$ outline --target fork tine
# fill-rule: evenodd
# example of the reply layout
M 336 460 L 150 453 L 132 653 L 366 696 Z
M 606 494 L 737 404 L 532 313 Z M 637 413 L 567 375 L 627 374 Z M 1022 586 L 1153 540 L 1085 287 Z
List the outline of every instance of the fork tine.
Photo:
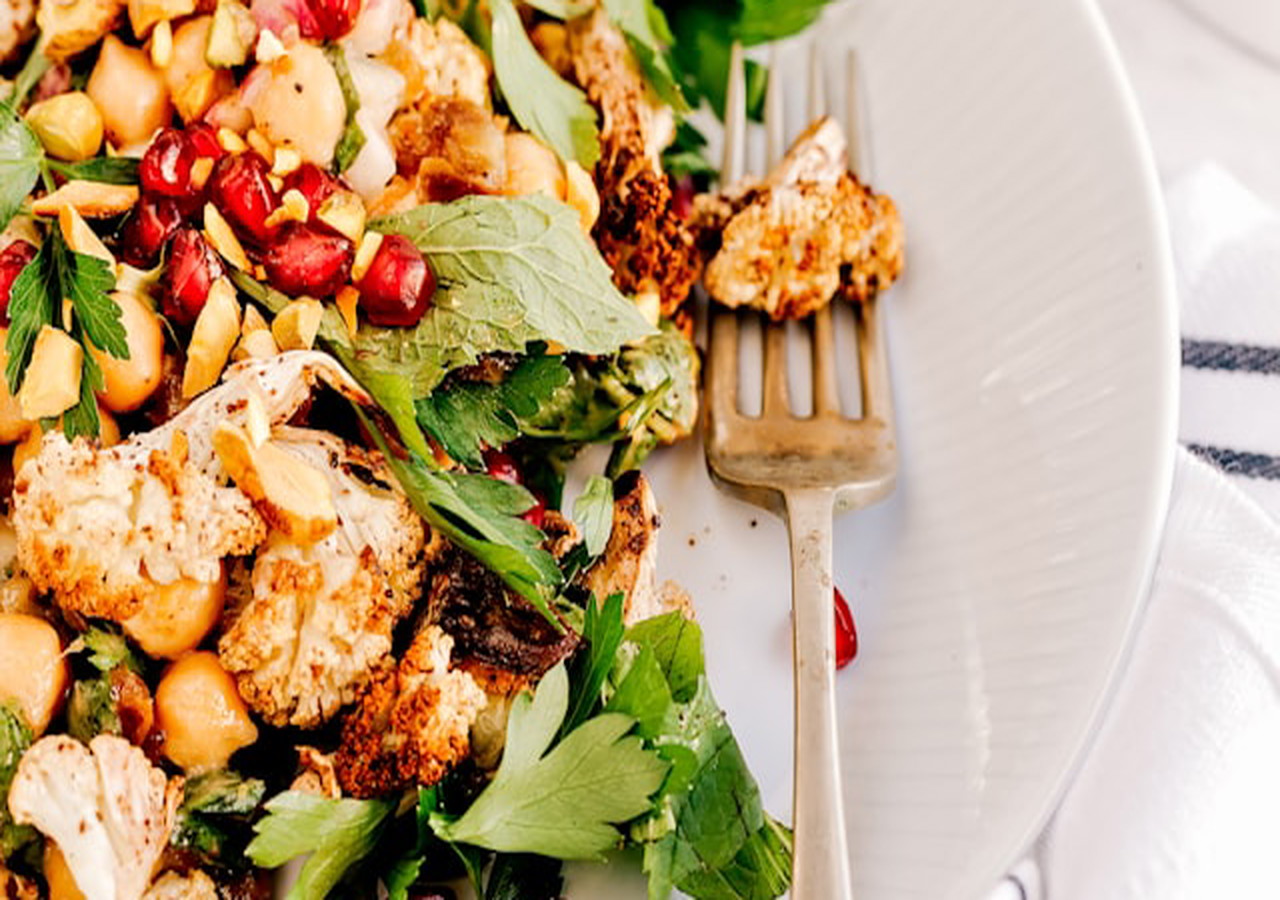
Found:
M 721 175 L 721 183 L 727 186 L 739 181 L 745 173 L 745 153 L 747 120 L 745 91 L 746 91 L 743 49 L 739 42 L 734 42 L 731 50 L 728 82 L 726 87 L 723 161 Z
M 780 69 L 778 50 L 776 44 L 770 50 L 769 75 L 765 100 L 764 119 L 767 151 L 766 162 L 767 168 L 771 170 L 781 161 L 785 151 L 785 135 L 784 90 L 781 78 L 776 76 Z
M 862 413 L 864 419 L 877 419 L 892 427 L 893 420 L 892 397 L 882 328 L 878 313 L 878 302 L 874 298 L 855 306 L 858 337 L 858 352 L 861 365 L 861 383 Z
M 845 118 L 844 127 L 848 140 L 848 150 L 849 168 L 857 178 L 865 183 L 870 177 L 868 151 L 862 138 L 863 126 L 861 96 L 861 82 L 857 52 L 850 47 L 846 54 L 845 103 Z
M 825 84 L 823 55 L 820 42 L 815 39 L 810 45 L 808 80 L 808 113 L 810 122 L 824 115 L 827 109 Z
M 738 417 L 738 389 L 739 367 L 738 357 L 739 335 L 738 315 L 730 310 L 716 308 L 711 311 L 710 332 L 710 351 L 706 373 L 706 388 L 705 393 L 710 423 L 727 423 Z
M 787 412 L 789 405 L 787 375 L 787 333 L 783 324 L 765 321 L 764 364 L 762 415 L 767 416 Z M 785 145 L 785 116 L 782 79 L 770 75 L 765 101 L 765 123 L 768 168 L 772 169 L 783 157 Z M 779 56 L 775 45 L 770 54 L 770 73 L 777 73 Z

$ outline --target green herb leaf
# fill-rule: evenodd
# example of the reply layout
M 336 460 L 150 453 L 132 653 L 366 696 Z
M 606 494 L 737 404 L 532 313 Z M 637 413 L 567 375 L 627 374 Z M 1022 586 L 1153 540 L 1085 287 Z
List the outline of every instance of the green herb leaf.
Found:
M 647 81 L 661 100 L 678 112 L 688 112 L 689 105 L 673 71 L 664 44 L 669 45 L 674 39 L 664 13 L 652 0 L 604 0 L 604 7 L 610 18 L 622 31 Z
M 654 333 L 635 306 L 614 288 L 611 273 L 594 244 L 582 231 L 576 213 L 562 203 L 540 195 L 521 197 L 470 196 L 447 204 L 428 204 L 401 215 L 382 218 L 371 223 L 375 230 L 405 235 L 429 257 L 439 282 L 432 307 L 415 328 L 379 328 L 363 325 L 352 345 L 357 359 L 409 378 L 418 397 L 428 394 L 451 369 L 475 363 L 481 354 L 500 351 L 520 353 L 533 341 L 555 342 L 576 353 L 611 354 L 628 343 Z
M 221 769 L 191 778 L 185 784 L 184 798 L 179 812 L 209 815 L 246 815 L 253 812 L 261 802 L 265 792 L 265 782 L 255 778 L 246 778 L 231 769 Z
M 72 300 L 77 323 L 83 328 L 85 335 L 95 346 L 118 359 L 129 359 L 129 351 L 126 332 L 121 321 L 122 310 L 110 295 L 116 284 L 114 272 L 105 260 L 71 251 L 62 240 L 60 230 L 54 230 L 57 237 L 53 239 L 55 268 L 65 296 Z
M 533 8 L 559 19 L 565 20 L 582 15 L 590 11 L 594 6 L 594 0 L 526 0 L 527 4 Z
M 575 501 L 573 509 L 573 520 L 582 533 L 588 553 L 592 556 L 599 556 L 603 551 L 612 531 L 613 517 L 613 488 L 611 479 L 601 476 L 593 476 L 588 482 L 583 492 Z
M 507 103 L 519 124 L 543 140 L 565 160 L 575 160 L 589 171 L 601 156 L 596 112 L 580 89 L 563 80 L 543 59 L 534 47 L 511 0 L 491 0 L 493 58 L 498 84 Z
M 805 30 L 817 21 L 830 0 L 740 0 L 741 9 L 733 30 L 734 36 L 746 46 L 751 46 L 781 39 Z
M 498 854 L 495 859 L 488 876 L 483 900 L 561 900 L 563 888 L 562 863 L 558 860 L 530 854 Z
M 20 826 L 14 823 L 7 802 L 8 794 L 21 757 L 32 743 L 34 735 L 24 720 L 21 713 L 7 704 L 0 703 L 0 864 L 27 844 L 37 839 L 37 832 L 30 826 Z
M 86 650 L 90 652 L 87 661 L 101 672 L 108 672 L 120 665 L 124 665 L 140 675 L 143 670 L 140 662 L 132 651 L 123 635 L 98 626 L 92 626 L 80 636 Z
M 326 49 L 326 55 L 334 69 L 338 79 L 346 107 L 346 125 L 334 152 L 336 169 L 339 173 L 344 172 L 353 164 L 366 142 L 366 136 L 355 118 L 362 104 L 349 68 L 344 50 L 339 45 L 332 45 Z
M 100 734 L 122 734 L 122 728 L 108 675 L 104 673 L 96 678 L 78 680 L 74 683 L 67 708 L 68 734 L 85 743 Z
M 113 184 L 131 185 L 139 183 L 140 160 L 132 157 L 99 157 L 78 162 L 70 163 L 52 159 L 47 160 L 47 164 L 51 170 L 67 178 Z
M 612 668 L 626 629 L 623 620 L 624 598 L 621 593 L 615 593 L 604 600 L 602 606 L 593 596 L 587 604 L 582 635 L 587 647 L 574 659 L 569 708 L 560 729 L 561 736 L 571 732 L 598 710 L 601 704 L 601 692 Z
M 247 856 L 259 867 L 275 868 L 292 859 L 310 853 L 297 881 L 286 896 L 286 900 L 324 900 L 345 873 L 372 851 L 395 805 L 392 801 L 341 799 L 330 799 L 298 791 L 287 791 L 274 797 L 265 805 L 268 815 L 254 825 L 256 836 L 246 849 Z
M 409 889 L 415 884 L 420 876 L 425 860 L 423 856 L 409 856 L 395 862 L 384 877 L 383 882 L 388 894 L 388 900 L 408 900 Z
M 635 722 L 628 715 L 603 714 L 587 721 L 548 752 L 548 748 L 566 714 L 570 684 L 562 663 L 545 675 L 533 698 L 521 694 L 512 704 L 505 752 L 496 776 L 462 817 L 455 822 L 439 821 L 435 830 L 445 838 L 503 852 L 529 852 L 560 859 L 598 859 L 621 842 L 617 826 L 650 808 L 650 796 L 662 783 L 667 766 L 652 753 L 642 748 L 640 738 L 626 735 Z
M 37 137 L 26 123 L 16 112 L 12 100 L 0 103 L 0 231 L 7 227 L 39 180 L 44 151 Z
M 55 309 L 60 308 L 60 294 L 51 288 L 54 284 L 52 239 L 44 242 L 36 255 L 19 274 L 12 285 L 8 312 L 10 324 L 6 340 L 7 361 L 5 375 L 11 394 L 16 395 L 21 386 L 37 335 L 45 325 L 52 324 Z
M 786 892 L 791 883 L 792 836 L 789 829 L 767 816 L 764 825 L 747 839 L 729 864 L 718 869 L 698 868 L 681 879 L 680 889 L 700 900 L 772 900 Z M 674 854 L 680 851 L 679 838 L 672 836 L 650 847 L 662 848 L 655 852 L 660 855 L 665 853 L 669 845 Z M 646 868 L 652 871 L 651 855 L 646 851 Z M 664 861 L 658 864 L 666 868 L 674 868 L 674 861 L 671 867 Z
M 103 374 L 95 359 L 88 352 L 82 356 L 82 369 L 77 403 L 63 413 L 62 423 L 65 436 L 71 440 L 79 436 L 92 437 L 99 435 L 100 421 L 96 393 L 104 387 Z M 73 336 L 83 344 L 83 337 L 78 324 L 73 330 Z
M 416 403 L 418 422 L 452 458 L 474 469 L 484 468 L 482 451 L 486 447 L 499 448 L 521 435 L 521 421 L 532 417 L 571 381 L 571 375 L 561 356 L 537 356 L 522 360 L 503 381 L 496 384 L 462 384 L 448 390 L 436 390 Z

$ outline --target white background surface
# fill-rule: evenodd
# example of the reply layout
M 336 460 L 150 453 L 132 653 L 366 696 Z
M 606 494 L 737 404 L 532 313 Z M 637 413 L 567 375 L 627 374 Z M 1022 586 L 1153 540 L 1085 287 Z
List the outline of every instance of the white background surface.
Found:
M 1101 8 L 1112 29 L 1144 114 L 1162 179 L 1167 180 L 1203 160 L 1216 160 L 1271 204 L 1280 206 L 1280 3 L 1275 0 L 1100 0 Z M 1251 45 L 1238 36 L 1253 34 Z

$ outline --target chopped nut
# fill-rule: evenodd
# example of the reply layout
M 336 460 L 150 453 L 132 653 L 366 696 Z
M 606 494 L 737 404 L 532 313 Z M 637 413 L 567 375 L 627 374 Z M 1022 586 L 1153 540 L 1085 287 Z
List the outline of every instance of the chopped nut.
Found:
M 74 206 L 67 205 L 58 211 L 59 228 L 68 247 L 75 252 L 95 257 L 103 260 L 114 270 L 116 263 L 115 258 L 92 229 L 86 223 Z
M 335 298 L 336 305 L 346 325 L 348 333 L 354 339 L 358 330 L 358 320 L 357 311 L 359 299 L 359 292 L 354 286 L 348 285 L 340 289 Z
M 23 417 L 32 420 L 60 415 L 79 401 L 83 356 L 83 347 L 66 332 L 45 324 L 37 336 L 25 377 L 17 395 Z
M 53 62 L 61 62 L 93 46 L 115 27 L 124 9 L 124 0 L 46 0 L 37 5 L 37 22 L 41 35 L 42 53 Z M 12 15 L 6 6 L 6 13 Z
M 274 161 L 275 148 L 267 138 L 259 131 L 255 128 L 251 128 L 245 136 L 248 145 L 270 163 Z
M 299 168 L 303 162 L 301 156 L 296 149 L 288 147 L 276 147 L 272 168 L 272 173 L 281 176 L 286 176 Z
M 157 24 L 151 37 L 150 53 L 152 64 L 161 69 L 167 68 L 173 58 L 173 38 L 172 27 L 168 19 L 164 19 Z
M 201 118 L 225 91 L 225 75 L 220 79 L 220 70 L 206 69 L 191 77 L 189 81 L 173 94 L 172 103 L 184 122 L 189 123 Z
M 206 203 L 204 209 L 204 234 L 210 245 L 233 266 L 242 271 L 249 271 L 251 264 L 240 242 L 229 224 L 212 203 Z
M 366 209 L 360 197 L 352 191 L 336 191 L 322 202 L 317 212 L 318 219 L 356 244 L 360 242 L 365 229 Z
M 222 126 L 217 133 L 217 140 L 222 149 L 228 153 L 232 154 L 244 152 L 248 149 L 248 145 L 240 135 L 228 128 Z
M 263 518 L 274 528 L 295 542 L 310 543 L 322 539 L 337 527 L 337 515 L 333 505 L 329 481 L 321 471 L 270 441 L 256 447 L 246 431 L 238 425 L 224 422 L 213 433 L 213 445 L 221 463 L 233 481 L 255 504 Z
M 209 157 L 199 157 L 192 165 L 190 172 L 190 180 L 192 187 L 198 191 L 203 189 L 212 171 L 214 164 L 214 160 Z
M 268 172 L 267 179 L 273 189 L 278 192 L 283 191 L 284 187 L 284 180 L 279 176 Z
M 256 330 L 242 336 L 233 353 L 233 358 L 237 361 L 250 358 L 267 358 L 275 356 L 280 352 L 274 338 L 269 330 Z
M 600 197 L 592 176 L 577 162 L 572 160 L 565 163 L 566 187 L 565 202 L 579 214 L 583 230 L 589 234 L 598 219 L 600 212 Z
M 661 307 L 661 296 L 656 292 L 648 291 L 636 294 L 633 299 L 635 305 L 644 318 L 648 321 L 650 325 L 656 328 L 659 322 Z
M 242 337 L 256 331 L 269 331 L 271 328 L 256 306 L 250 304 L 246 306 L 242 320 L 241 333 Z
M 351 277 L 353 283 L 360 281 L 367 272 L 378 252 L 384 236 L 380 232 L 368 231 L 360 241 L 352 266 Z
M 196 0 L 128 0 L 128 12 L 134 35 L 140 40 L 144 39 L 153 26 L 160 22 L 166 22 L 192 14 L 196 8 Z
M 293 301 L 276 316 L 271 327 L 271 332 L 281 350 L 312 349 L 323 314 L 323 306 L 318 300 L 304 297 Z
M 245 430 L 254 448 L 261 447 L 271 436 L 271 424 L 262 395 L 256 387 L 251 387 L 248 393 L 245 410 Z
M 74 208 L 80 215 L 92 218 L 104 218 L 119 215 L 128 211 L 138 202 L 139 190 L 136 185 L 120 185 L 75 179 L 67 182 L 53 192 L 32 202 L 32 212 L 38 215 L 57 215 L 65 208 Z
M 184 398 L 193 397 L 217 382 L 240 332 L 240 312 L 235 289 L 225 277 L 219 279 L 211 286 L 207 300 L 195 323 L 188 348 L 186 364 L 183 375 L 182 394 Z
M 309 205 L 304 195 L 298 189 L 290 189 L 284 193 L 281 199 L 281 205 L 268 216 L 265 221 L 266 227 L 273 228 L 289 221 L 305 222 L 309 219 L 310 213 Z
M 255 49 L 255 56 L 258 63 L 267 64 L 286 55 L 288 51 L 276 35 L 270 30 L 265 28 L 260 31 Z

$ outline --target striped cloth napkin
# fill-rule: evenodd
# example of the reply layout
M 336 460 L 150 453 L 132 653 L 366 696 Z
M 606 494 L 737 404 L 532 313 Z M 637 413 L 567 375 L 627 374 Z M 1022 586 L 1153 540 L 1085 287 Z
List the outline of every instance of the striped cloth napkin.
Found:
M 1274 900 L 1280 896 L 1280 217 L 1217 166 L 1204 166 L 1177 181 L 1166 194 L 1182 313 L 1183 353 L 1180 441 L 1172 502 L 1150 601 L 1129 665 L 1095 744 L 1031 858 L 1016 867 L 990 900 Z

